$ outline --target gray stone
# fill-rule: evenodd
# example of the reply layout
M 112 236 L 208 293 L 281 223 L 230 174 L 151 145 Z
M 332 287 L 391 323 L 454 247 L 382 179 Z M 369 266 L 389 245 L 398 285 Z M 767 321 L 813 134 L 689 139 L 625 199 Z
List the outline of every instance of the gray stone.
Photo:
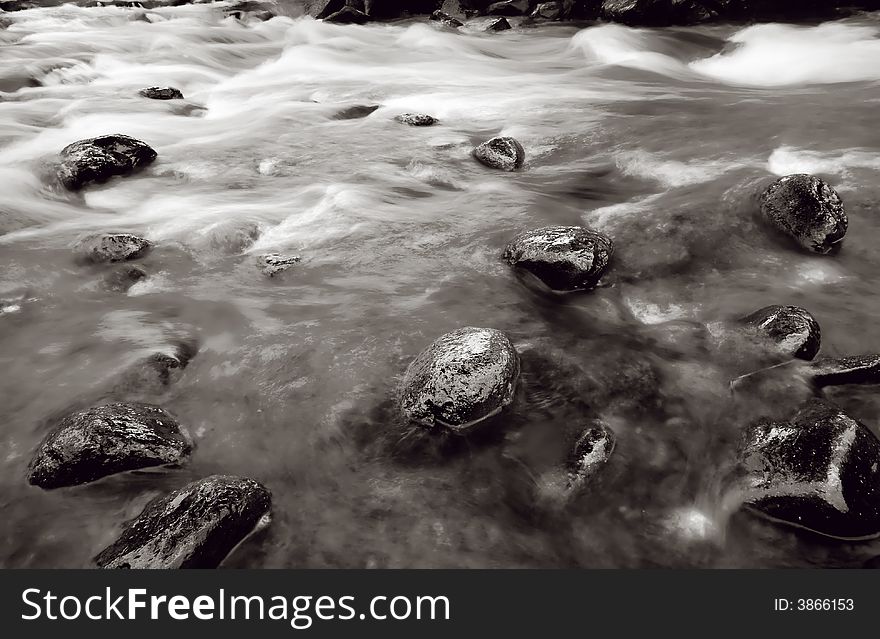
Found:
M 95 562 L 99 567 L 111 569 L 125 568 L 140 569 L 216 568 L 233 549 L 255 529 L 268 522 L 271 509 L 271 495 L 265 487 L 252 479 L 230 476 L 214 475 L 192 483 L 178 490 L 150 502 L 139 516 L 128 524 L 117 541 L 97 555 Z
M 805 309 L 795 306 L 772 305 L 762 308 L 744 318 L 742 322 L 753 330 L 762 339 L 767 341 L 777 353 L 785 357 L 792 357 L 811 361 L 819 351 L 821 344 L 821 333 L 820 326 L 814 317 Z
M 570 490 L 579 490 L 587 485 L 590 479 L 606 464 L 614 450 L 616 441 L 613 433 L 609 427 L 600 420 L 593 420 L 579 435 L 572 446 L 571 453 L 566 462 L 567 483 L 566 488 Z
M 562 11 L 562 3 L 554 1 L 549 2 L 544 2 L 537 5 L 531 15 L 532 19 L 547 20 L 556 20 L 560 18 Z
M 431 126 L 437 123 L 437 119 L 429 115 L 416 113 L 404 113 L 395 117 L 395 121 L 412 126 Z
M 295 264 L 301 261 L 300 256 L 286 256 L 274 253 L 263 255 L 258 257 L 258 261 L 262 271 L 267 277 L 272 277 L 288 269 Z
M 516 236 L 507 246 L 502 257 L 512 266 L 523 269 L 533 274 L 552 290 L 563 292 L 593 289 L 606 270 L 613 255 L 613 243 L 610 238 L 595 230 L 577 226 L 550 226 L 527 231 Z
M 344 24 L 353 24 L 362 25 L 370 21 L 370 17 L 362 11 L 350 6 L 344 6 L 338 11 L 324 18 L 325 22 Z
M 115 233 L 90 236 L 81 240 L 75 245 L 74 250 L 78 258 L 82 261 L 90 263 L 110 263 L 134 260 L 142 257 L 148 253 L 152 246 L 148 240 L 131 234 L 123 233 Z
M 29 466 L 28 479 L 30 483 L 45 489 L 82 484 L 113 474 L 127 471 L 182 462 L 191 450 L 191 444 L 174 418 L 158 406 L 136 403 L 111 403 L 72 413 L 63 418 L 58 425 L 39 446 Z
M 529 12 L 530 6 L 530 0 L 503 0 L 489 5 L 486 10 L 486 15 L 515 16 L 525 15 Z
M 836 191 L 819 178 L 804 174 L 796 174 L 780 178 L 767 187 L 760 198 L 760 210 L 764 219 L 781 232 L 790 236 L 803 247 L 815 253 L 828 254 L 844 237 L 849 226 L 843 203 Z
M 157 156 L 156 151 L 143 142 L 122 134 L 113 134 L 79 141 L 69 145 L 61 151 L 61 163 L 58 169 L 58 176 L 62 184 L 70 190 L 78 190 L 87 184 L 104 182 L 115 176 L 128 175 L 145 167 L 154 161 Z
M 139 95 L 146 98 L 158 100 L 162 100 L 183 99 L 183 94 L 178 89 L 171 87 L 149 87 L 140 90 Z
M 752 509 L 773 520 L 828 536 L 843 539 L 862 539 L 880 536 L 880 440 L 865 426 L 831 404 L 817 399 L 809 402 L 788 421 L 778 422 L 763 420 L 748 429 L 740 458 L 745 472 L 745 501 Z
M 105 275 L 104 280 L 104 286 L 109 290 L 119 292 L 125 292 L 135 284 L 148 276 L 147 272 L 143 268 L 131 264 L 127 264 L 114 269 Z
M 508 337 L 503 332 L 493 329 L 467 327 L 455 330 L 440 337 L 417 356 L 406 371 L 400 391 L 400 405 L 403 413 L 408 420 L 429 428 L 444 427 L 457 432 L 466 431 L 478 423 L 498 413 L 513 401 L 520 370 L 519 357 Z
M 512 29 L 511 26 L 507 19 L 503 17 L 501 17 L 491 23 L 486 27 L 485 31 L 498 32 Z
M 522 167 L 525 159 L 525 153 L 521 144 L 512 137 L 495 137 L 475 147 L 473 153 L 475 158 L 483 164 L 490 167 L 510 172 Z
M 430 19 L 434 21 L 437 21 L 446 26 L 452 28 L 459 28 L 464 24 L 459 20 L 438 9 L 431 14 Z

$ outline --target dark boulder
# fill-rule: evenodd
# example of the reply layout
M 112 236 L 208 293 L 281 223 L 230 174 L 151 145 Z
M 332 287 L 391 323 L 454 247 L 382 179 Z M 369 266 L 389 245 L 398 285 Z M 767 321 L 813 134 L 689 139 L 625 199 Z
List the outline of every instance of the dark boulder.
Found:
M 288 269 L 302 260 L 299 256 L 286 256 L 276 253 L 272 253 L 259 256 L 258 262 L 263 273 L 268 277 L 272 277 Z
M 378 109 L 379 105 L 357 105 L 340 110 L 332 118 L 338 120 L 345 120 L 365 118 Z
M 494 137 L 476 147 L 473 152 L 475 158 L 486 166 L 510 172 L 522 167 L 525 159 L 525 152 L 521 144 L 512 137 Z
M 430 19 L 439 22 L 447 27 L 456 28 L 463 26 L 463 23 L 459 20 L 439 10 L 436 10 L 431 14 Z
M 796 174 L 783 177 L 773 182 L 760 196 L 760 210 L 764 219 L 778 230 L 788 235 L 805 248 L 815 253 L 828 254 L 844 237 L 847 230 L 848 222 L 843 203 L 834 189 L 817 177 L 804 174 Z
M 880 535 L 880 440 L 866 427 L 831 404 L 821 400 L 811 400 L 788 421 L 778 422 L 762 420 L 747 430 L 741 456 L 744 473 L 746 503 L 753 509 L 774 520 L 831 537 L 846 539 L 863 539 Z
M 127 264 L 114 269 L 105 275 L 104 280 L 104 287 L 110 291 L 125 292 L 135 284 L 148 276 L 147 272 L 142 268 L 135 265 Z
M 178 89 L 171 87 L 149 87 L 139 90 L 139 95 L 146 98 L 158 100 L 162 100 L 183 99 L 183 94 Z
M 120 262 L 138 259 L 147 254 L 153 245 L 148 240 L 131 234 L 123 233 L 115 233 L 90 236 L 80 240 L 73 249 L 80 261 L 94 264 Z
M 712 1 L 688 0 L 604 0 L 601 4 L 601 18 L 634 26 L 661 26 L 677 24 L 694 24 L 714 19 L 719 15 L 717 9 Z
M 550 2 L 544 2 L 537 5 L 536 6 L 530 17 L 536 20 L 546 20 L 550 21 L 559 19 L 562 15 L 563 7 L 561 2 L 552 1 Z
M 740 320 L 760 338 L 770 344 L 773 350 L 782 356 L 810 360 L 814 359 L 820 348 L 821 342 L 821 331 L 818 322 L 807 310 L 796 306 L 773 305 L 762 308 Z
M 28 482 L 45 489 L 82 484 L 115 473 L 182 462 L 191 450 L 191 444 L 174 418 L 158 406 L 136 403 L 111 403 L 68 414 L 39 446 L 29 466 Z
M 506 18 L 501 17 L 496 20 L 492 22 L 486 27 L 486 31 L 494 32 L 498 32 L 508 30 L 512 28 L 510 24 Z
M 397 116 L 394 119 L 398 122 L 412 126 L 431 126 L 437 123 L 437 119 L 429 115 L 417 113 L 405 113 Z
M 370 17 L 363 12 L 350 6 L 346 6 L 323 19 L 326 22 L 341 24 L 352 24 L 363 25 L 370 21 Z
M 613 255 L 613 242 L 609 237 L 593 229 L 577 226 L 551 226 L 526 231 L 516 236 L 505 248 L 502 258 L 512 266 L 523 269 L 534 275 L 552 290 L 563 292 L 593 289 L 606 270 Z
M 513 401 L 520 370 L 519 357 L 508 337 L 503 332 L 493 329 L 467 327 L 455 330 L 440 337 L 417 356 L 407 369 L 400 389 L 399 402 L 403 413 L 407 420 L 429 428 L 444 427 L 457 432 L 466 431 L 480 422 L 498 413 Z
M 880 384 L 880 355 L 870 355 L 852 356 L 837 358 L 825 358 L 815 361 L 810 368 L 810 374 L 814 385 L 820 388 L 828 386 L 852 384 Z
M 422 14 L 430 14 L 442 6 L 443 0 L 365 0 L 365 12 L 372 18 L 378 20 L 384 20 L 393 19 Z
M 61 151 L 61 164 L 58 169 L 58 176 L 62 184 L 70 190 L 77 190 L 88 184 L 104 182 L 112 177 L 127 175 L 143 168 L 153 162 L 158 154 L 145 143 L 125 135 L 113 134 L 79 141 L 69 145 Z
M 100 568 L 117 569 L 216 568 L 236 546 L 260 525 L 267 523 L 271 509 L 271 495 L 263 485 L 251 479 L 231 476 L 214 475 L 192 483 L 165 496 L 159 497 L 150 502 L 139 516 L 128 524 L 117 541 L 97 555 L 95 562 Z
M 489 5 L 486 10 L 486 15 L 513 16 L 518 16 L 527 15 L 531 7 L 531 0 L 503 0 Z

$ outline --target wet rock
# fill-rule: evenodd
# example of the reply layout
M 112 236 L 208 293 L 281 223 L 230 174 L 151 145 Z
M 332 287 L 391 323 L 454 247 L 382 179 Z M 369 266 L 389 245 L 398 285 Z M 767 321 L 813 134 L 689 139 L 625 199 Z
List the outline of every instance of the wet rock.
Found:
M 562 13 L 562 3 L 553 1 L 554 2 L 545 2 L 537 5 L 531 15 L 531 18 L 538 20 L 546 20 L 550 21 L 559 19 Z
M 701 0 L 602 0 L 600 15 L 604 19 L 635 26 L 663 26 L 677 24 L 695 24 L 707 21 L 719 16 L 715 3 Z
M 138 92 L 140 96 L 151 99 L 162 100 L 183 99 L 183 94 L 178 89 L 171 87 L 154 87 L 156 86 L 142 89 Z
M 244 539 L 259 526 L 268 522 L 271 508 L 271 495 L 263 485 L 251 479 L 241 477 L 214 475 L 192 483 L 176 491 L 151 501 L 139 516 L 128 524 L 117 541 L 97 555 L 95 562 L 101 568 L 160 569 L 185 568 L 215 568 Z
M 464 25 L 463 23 L 457 19 L 440 10 L 436 10 L 431 14 L 430 19 L 434 21 L 437 21 L 446 26 L 453 28 L 458 28 Z
M 591 289 L 595 287 L 606 270 L 613 254 L 613 241 L 600 232 L 585 227 L 573 226 L 550 226 L 527 231 L 516 236 L 505 248 L 502 258 L 512 266 L 523 269 L 534 275 L 552 290 L 562 292 Z
M 811 365 L 810 372 L 814 385 L 820 388 L 828 386 L 851 384 L 880 384 L 880 355 L 868 355 L 852 356 L 837 358 L 825 358 L 818 360 Z
M 344 120 L 365 118 L 380 107 L 377 105 L 357 105 L 340 110 L 333 117 L 333 119 L 338 120 Z
M 431 126 L 437 123 L 437 119 L 429 115 L 414 113 L 404 113 L 395 117 L 395 121 L 412 126 Z
M 183 370 L 198 352 L 198 345 L 193 341 L 178 342 L 169 352 L 157 352 L 136 363 L 129 369 L 122 374 L 114 389 L 117 394 L 126 394 L 137 393 L 141 394 L 158 392 L 171 383 L 173 376 Z
M 324 21 L 339 24 L 353 24 L 362 25 L 370 21 L 370 17 L 362 11 L 350 6 L 346 6 L 338 11 L 324 18 Z
M 77 190 L 88 184 L 106 182 L 110 177 L 128 175 L 147 166 L 154 161 L 157 156 L 156 151 L 143 142 L 122 134 L 113 134 L 79 141 L 65 147 L 61 152 L 61 164 L 58 169 L 58 176 L 62 184 L 70 190 Z
M 288 269 L 295 264 L 302 260 L 299 256 L 286 256 L 274 253 L 263 255 L 258 257 L 258 262 L 263 273 L 268 277 L 272 277 Z
M 778 230 L 790 236 L 803 247 L 815 253 L 828 254 L 844 237 L 847 230 L 848 222 L 841 199 L 831 187 L 819 178 L 804 174 L 796 174 L 780 178 L 767 187 L 760 198 L 760 210 L 764 219 Z
M 457 432 L 464 432 L 480 422 L 498 413 L 512 402 L 520 371 L 519 357 L 508 337 L 503 332 L 493 329 L 467 327 L 455 330 L 440 337 L 417 356 L 406 371 L 401 388 L 399 401 L 403 414 L 408 420 L 429 428 L 444 427 Z
M 156 466 L 180 463 L 190 453 L 191 445 L 175 419 L 160 407 L 147 404 L 133 403 L 111 403 L 72 413 L 63 418 L 58 425 L 39 446 L 29 466 L 28 480 L 31 484 L 47 489 L 82 484 L 116 473 Z
M 148 240 L 131 234 L 123 233 L 115 233 L 90 236 L 81 240 L 75 245 L 74 250 L 79 260 L 93 264 L 120 262 L 138 259 L 147 254 L 153 245 Z
M 880 535 L 880 440 L 866 427 L 831 404 L 821 400 L 811 400 L 789 421 L 776 422 L 763 420 L 748 429 L 740 459 L 745 470 L 746 501 L 752 508 L 765 516 L 782 523 L 807 529 L 823 535 L 845 539 L 861 539 Z
M 591 478 L 603 467 L 610 457 L 614 449 L 616 441 L 613 432 L 602 420 L 593 420 L 579 435 L 572 446 L 570 455 L 566 462 L 566 490 L 579 490 L 585 486 Z
M 821 343 L 821 331 L 818 322 L 807 310 L 796 306 L 772 305 L 758 310 L 743 319 L 742 322 L 756 332 L 758 336 L 768 341 L 776 352 L 785 357 L 792 357 L 811 361 L 819 351 Z
M 109 290 L 119 292 L 125 292 L 135 284 L 148 276 L 147 272 L 141 267 L 134 265 L 123 265 L 109 272 L 104 278 L 104 286 Z
M 522 167 L 525 157 L 524 149 L 518 141 L 510 137 L 495 137 L 477 146 L 473 152 L 475 158 L 483 164 L 490 167 L 510 172 Z
M 530 0 L 501 0 L 503 1 L 493 3 L 488 6 L 485 13 L 488 15 L 511 16 L 520 16 L 525 15 L 529 12 L 530 6 Z
M 490 23 L 486 28 L 486 31 L 497 32 L 511 29 L 511 25 L 504 16 Z

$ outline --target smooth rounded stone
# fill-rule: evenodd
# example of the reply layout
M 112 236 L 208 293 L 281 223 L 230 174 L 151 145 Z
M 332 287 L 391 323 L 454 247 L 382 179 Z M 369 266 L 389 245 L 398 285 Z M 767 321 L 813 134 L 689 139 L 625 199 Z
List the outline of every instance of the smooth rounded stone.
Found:
M 805 174 L 796 174 L 780 178 L 767 187 L 760 197 L 760 210 L 763 218 L 778 230 L 790 236 L 803 247 L 815 253 L 827 254 L 844 238 L 849 223 L 842 202 L 837 192 L 822 180 L 814 176 Z
M 88 184 L 106 182 L 110 177 L 128 175 L 147 166 L 156 159 L 157 153 L 147 144 L 125 135 L 113 134 L 74 142 L 61 151 L 61 163 L 58 169 L 58 176 L 62 184 L 70 190 L 77 190 Z
M 440 337 L 417 356 L 407 369 L 401 386 L 399 402 L 404 415 L 408 420 L 429 428 L 444 427 L 457 432 L 464 432 L 484 420 L 498 413 L 512 402 L 520 372 L 519 357 L 510 340 L 503 332 L 494 329 L 468 327 L 455 330 Z
M 81 240 L 75 245 L 74 250 L 80 260 L 93 264 L 123 262 L 138 259 L 147 254 L 153 246 L 149 241 L 141 237 L 126 233 L 115 233 L 90 236 Z
M 268 523 L 271 510 L 271 494 L 263 485 L 249 478 L 220 475 L 215 475 L 194 482 L 165 496 L 158 497 L 149 503 L 137 518 L 128 523 L 117 541 L 96 556 L 95 562 L 100 568 L 115 569 L 147 569 L 216 568 L 237 545 L 256 529 Z
M 551 226 L 526 231 L 516 236 L 504 250 L 503 259 L 512 266 L 523 269 L 534 275 L 552 290 L 560 292 L 567 292 L 594 288 L 610 263 L 614 251 L 612 240 L 600 232 L 585 227 L 573 226 Z
M 135 265 L 127 264 L 114 269 L 105 275 L 104 280 L 104 287 L 110 291 L 123 292 L 127 291 L 135 284 L 148 276 L 147 272 L 142 268 Z
M 464 24 L 459 20 L 440 10 L 436 10 L 431 13 L 430 19 L 433 21 L 437 21 L 446 26 L 453 28 L 459 28 Z
M 143 88 L 139 91 L 139 95 L 146 98 L 157 100 L 162 100 L 183 99 L 184 97 L 181 91 L 172 87 L 154 87 Z
M 159 406 L 137 403 L 111 403 L 72 413 L 63 418 L 58 425 L 39 446 L 29 466 L 28 482 L 45 489 L 83 484 L 115 473 L 182 462 L 193 448 L 176 420 Z
M 537 4 L 531 15 L 532 19 L 549 20 L 556 20 L 560 18 L 562 11 L 562 3 L 554 1 Z
M 417 113 L 405 113 L 397 116 L 394 119 L 398 122 L 412 126 L 431 126 L 437 123 L 437 119 L 429 115 Z
M 871 430 L 828 402 L 816 399 L 809 402 L 788 421 L 761 420 L 747 430 L 740 458 L 745 472 L 746 503 L 759 513 L 778 522 L 810 530 L 826 536 L 844 539 L 863 539 L 880 536 L 880 442 Z
M 761 337 L 769 341 L 780 355 L 812 361 L 820 349 L 821 343 L 821 331 L 819 323 L 806 309 L 795 306 L 771 305 L 758 310 L 741 320 L 744 324 L 752 329 Z
M 584 487 L 588 482 L 605 464 L 609 459 L 615 448 L 616 440 L 613 432 L 602 420 L 593 420 L 578 436 L 572 447 L 570 456 L 566 461 L 567 482 L 566 489 L 571 490 L 578 490 Z
M 491 3 L 484 12 L 488 15 L 511 16 L 519 16 L 526 15 L 529 11 L 531 4 L 530 0 L 502 0 L 502 1 Z
M 357 105 L 343 109 L 334 114 L 333 119 L 338 120 L 345 120 L 365 118 L 378 109 L 379 105 Z
M 344 6 L 338 11 L 324 18 L 324 21 L 339 24 L 353 24 L 362 25 L 370 21 L 370 17 L 363 12 L 351 6 Z
M 302 260 L 299 256 L 286 256 L 276 253 L 270 254 L 262 255 L 258 257 L 258 262 L 263 273 L 268 277 L 272 277 L 288 269 Z
M 522 167 L 525 159 L 525 153 L 521 144 L 512 137 L 495 137 L 475 147 L 473 153 L 475 158 L 488 167 L 510 172 Z
M 506 18 L 502 17 L 492 22 L 486 27 L 486 31 L 494 32 L 498 32 L 508 30 L 512 28 L 509 22 Z
M 838 358 L 823 358 L 812 363 L 809 371 L 814 385 L 820 388 L 837 385 L 856 384 L 864 384 L 869 385 L 880 384 L 880 355 L 874 354 L 870 355 L 850 356 Z

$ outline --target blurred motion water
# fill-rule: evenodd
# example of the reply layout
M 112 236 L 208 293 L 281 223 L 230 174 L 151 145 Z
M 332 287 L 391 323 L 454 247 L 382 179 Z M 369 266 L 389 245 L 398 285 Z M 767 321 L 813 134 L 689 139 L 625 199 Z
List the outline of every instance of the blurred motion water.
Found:
M 642 30 L 616 25 L 549 24 L 490 35 L 469 27 L 458 33 L 420 20 L 350 27 L 280 16 L 264 22 L 227 18 L 220 3 L 151 10 L 65 6 L 9 13 L 0 37 L 0 508 L 0 565 L 8 567 L 83 567 L 152 496 L 214 472 L 245 474 L 265 483 L 274 492 L 274 524 L 234 552 L 225 565 L 256 567 L 850 566 L 878 553 L 876 544 L 842 544 L 806 537 L 731 511 L 721 488 L 742 426 L 755 415 L 780 409 L 773 400 L 731 398 L 728 381 L 745 372 L 734 355 L 705 347 L 701 329 L 770 304 L 798 304 L 812 311 L 823 328 L 823 355 L 880 351 L 877 298 L 880 170 L 880 16 L 874 14 L 810 27 L 774 24 Z M 201 350 L 172 386 L 126 389 L 125 397 L 159 403 L 177 416 L 197 442 L 191 462 L 181 469 L 115 476 L 84 486 L 45 492 L 27 485 L 24 473 L 32 451 L 59 413 L 114 394 L 118 378 L 132 363 L 183 339 L 197 339 Z M 504 439 L 415 454 L 389 435 L 394 389 L 411 357 L 443 332 L 470 324 L 507 330 L 524 357 L 522 393 Z M 588 413 L 602 414 L 618 435 L 616 451 L 598 485 L 560 515 L 533 516 L 509 487 L 518 481 L 509 463 L 535 432 L 586 419 Z M 582 222 L 607 232 L 617 243 L 610 287 L 559 299 L 525 286 L 499 259 L 506 241 L 522 228 Z M 815 172 L 839 190 L 851 221 L 844 249 L 834 257 L 806 255 L 755 220 L 755 195 L 774 175 Z M 119 132 L 147 141 L 160 156 L 146 172 L 72 194 L 52 178 L 57 154 L 70 141 Z M 140 263 L 149 275 L 124 294 L 102 286 L 106 269 L 76 264 L 70 248 L 84 234 L 110 231 L 137 232 L 157 245 Z M 518 173 L 496 173 L 471 159 L 473 145 L 498 134 L 515 136 L 526 148 L 526 167 Z M 878 433 L 880 404 L 868 389 L 843 390 L 834 398 Z M 271 280 L 260 272 L 256 257 L 269 251 L 302 256 L 302 262 Z M 186 99 L 164 102 L 138 97 L 140 87 L 177 86 Z M 440 119 L 434 127 L 407 127 L 393 120 L 401 112 L 423 112 Z M 339 110 L 359 105 L 379 107 L 364 118 L 334 119 Z

